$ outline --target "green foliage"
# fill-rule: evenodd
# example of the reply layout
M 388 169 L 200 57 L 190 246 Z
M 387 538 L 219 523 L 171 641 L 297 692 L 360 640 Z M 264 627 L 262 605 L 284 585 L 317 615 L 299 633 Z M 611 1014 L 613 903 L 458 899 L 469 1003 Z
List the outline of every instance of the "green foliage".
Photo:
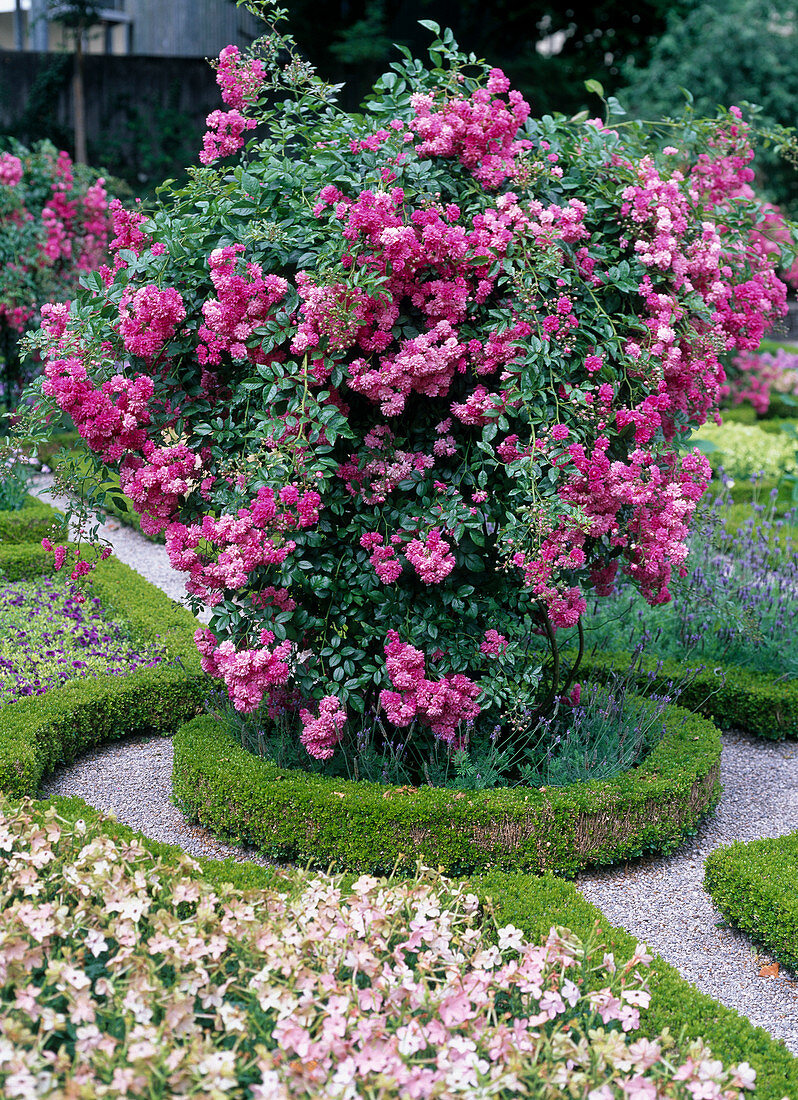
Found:
M 0 515 L 4 512 L 16 512 L 22 509 L 28 497 L 27 490 L 28 471 L 19 463 L 12 459 L 10 465 L 0 466 Z
M 40 543 L 43 538 L 53 536 L 54 526 L 61 528 L 63 518 L 61 514 L 45 503 L 30 495 L 25 490 L 19 507 L 12 510 L 8 508 L 8 498 L 4 493 L 4 485 L 0 489 L 0 504 L 5 505 L 0 511 L 0 545 L 32 543 Z
M 798 738 L 798 682 L 784 680 L 780 675 L 756 673 L 737 666 L 712 661 L 711 666 L 699 669 L 684 686 L 680 696 L 680 704 L 703 715 L 722 728 L 738 728 L 765 739 L 778 741 L 787 738 Z M 685 665 L 679 660 L 658 660 L 654 657 L 643 656 L 639 661 L 640 683 L 649 685 L 652 691 L 667 690 L 670 685 L 685 680 Z M 602 679 L 626 670 L 635 659 L 633 654 L 626 652 L 592 653 L 585 657 L 580 668 L 580 674 L 591 679 Z
M 391 43 L 400 43 L 417 52 L 425 47 L 427 39 L 417 22 L 432 17 L 450 27 L 465 50 L 489 57 L 504 70 L 540 114 L 557 111 L 573 113 L 589 103 L 583 81 L 597 77 L 611 95 L 619 91 L 622 61 L 632 58 L 641 66 L 646 65 L 669 11 L 685 14 L 691 0 L 643 0 L 632 8 L 624 8 L 612 0 L 578 0 L 565 6 L 548 0 L 497 0 L 489 5 L 478 0 L 459 0 L 457 4 L 431 5 L 429 0 L 354 0 L 345 6 L 317 4 L 307 0 L 294 0 L 290 6 L 291 19 L 300 47 L 327 80 L 347 80 L 346 105 L 354 107 L 367 89 L 374 67 L 392 61 Z
M 746 843 L 739 842 L 716 849 L 706 860 L 704 885 L 716 906 L 731 923 L 745 931 L 757 942 L 765 945 L 777 959 L 794 971 L 798 973 L 798 831 L 783 837 L 764 839 Z
M 794 428 L 791 432 L 765 429 L 761 426 L 736 423 L 725 423 L 721 425 L 706 424 L 690 437 L 690 444 L 705 453 L 715 473 L 721 466 L 726 475 L 734 479 L 748 479 L 758 474 L 768 478 L 779 478 L 782 474 L 796 471 L 796 454 L 798 443 Z
M 373 0 L 365 8 L 363 17 L 344 27 L 329 47 L 330 54 L 339 62 L 348 66 L 362 66 L 379 65 L 390 56 L 392 41 L 385 33 L 386 19 L 385 0 Z
M 420 787 L 396 787 L 310 775 L 306 771 L 281 769 L 246 752 L 226 729 L 211 717 L 201 717 L 181 727 L 175 735 L 173 786 L 176 800 L 188 815 L 216 832 L 249 843 L 271 857 L 325 866 L 333 861 L 354 870 L 389 871 L 400 857 L 409 868 L 419 859 L 453 874 L 496 867 L 573 874 L 583 866 L 674 848 L 719 798 L 720 737 L 715 726 L 679 708 L 668 708 L 664 738 L 639 768 L 602 782 L 581 783 L 565 788 L 519 788 L 466 792 Z

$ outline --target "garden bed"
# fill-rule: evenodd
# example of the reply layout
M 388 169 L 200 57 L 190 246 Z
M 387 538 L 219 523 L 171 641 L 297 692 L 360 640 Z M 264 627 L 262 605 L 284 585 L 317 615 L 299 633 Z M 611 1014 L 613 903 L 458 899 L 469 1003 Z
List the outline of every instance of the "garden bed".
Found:
M 92 590 L 105 608 L 129 624 L 133 637 L 143 643 L 156 644 L 166 652 L 163 663 L 122 676 L 111 674 L 70 681 L 62 686 L 0 708 L 0 790 L 13 795 L 35 794 L 43 774 L 62 762 L 70 760 L 85 749 L 109 738 L 150 730 L 167 733 L 200 710 L 204 692 L 204 680 L 193 639 L 196 622 L 191 614 L 145 581 L 130 568 L 112 558 L 99 563 L 93 574 Z M 36 546 L 18 546 L 0 554 L 0 570 L 25 577 L 50 574 L 54 565 L 52 557 Z
M 705 888 L 722 914 L 734 925 L 749 934 L 753 940 L 766 946 L 776 958 L 797 974 L 798 967 L 798 832 L 782 837 L 764 839 L 746 843 L 740 842 L 717 849 L 706 859 Z
M 282 769 L 245 751 L 237 740 L 212 717 L 201 717 L 179 728 L 175 738 L 174 794 L 183 811 L 217 833 L 237 837 L 271 857 L 376 872 L 388 871 L 401 859 L 411 868 L 417 859 L 455 874 L 496 867 L 535 872 L 549 870 L 569 875 L 588 865 L 674 848 L 718 802 L 721 741 L 714 725 L 675 706 L 667 710 L 666 734 L 640 767 L 609 780 L 538 789 L 522 787 L 477 791 L 389 786 L 322 777 L 299 770 Z
M 655 957 L 647 973 L 653 1002 L 641 1014 L 639 1035 L 653 1039 L 666 1027 L 685 1044 L 701 1036 L 725 1065 L 746 1061 L 757 1071 L 756 1100 L 782 1100 L 786 1096 L 798 1095 L 798 1060 L 765 1032 L 731 1009 L 725 1008 L 680 977 L 677 971 L 660 957 Z M 499 926 L 511 923 L 534 942 L 544 939 L 552 925 L 566 926 L 582 938 L 589 938 L 598 926 L 603 941 L 619 960 L 631 957 L 638 941 L 622 930 L 611 926 L 600 912 L 580 895 L 574 885 L 548 873 L 541 876 L 497 871 L 469 880 L 468 885 L 494 915 Z M 26 810 L 43 823 L 50 804 L 62 819 L 86 822 L 85 842 L 100 834 L 126 846 L 135 840 L 154 860 L 158 858 L 169 876 L 178 873 L 181 849 L 148 839 L 124 825 L 103 817 L 79 798 L 55 798 L 46 803 L 29 803 Z M 287 872 L 253 864 L 201 859 L 196 866 L 195 876 L 219 887 L 249 890 L 292 889 Z M 348 890 L 352 878 L 346 878 L 341 887 Z M 189 874 L 183 865 L 181 876 Z

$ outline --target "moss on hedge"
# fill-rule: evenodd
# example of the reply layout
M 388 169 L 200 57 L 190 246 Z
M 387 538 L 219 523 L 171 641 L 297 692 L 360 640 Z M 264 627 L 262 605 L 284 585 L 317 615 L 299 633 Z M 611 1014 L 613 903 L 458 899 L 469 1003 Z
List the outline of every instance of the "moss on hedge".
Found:
M 776 674 L 757 673 L 737 666 L 711 662 L 705 670 L 698 673 L 682 687 L 679 703 L 703 715 L 722 728 L 740 728 L 771 741 L 798 737 L 798 681 L 780 679 Z M 680 684 L 684 680 L 687 668 L 696 666 L 691 662 L 687 664 L 672 660 L 662 662 L 654 680 L 649 682 L 648 673 L 657 670 L 659 663 L 655 657 L 645 657 L 638 661 L 637 679 L 641 686 L 651 684 L 651 690 L 659 690 L 674 682 Z M 626 651 L 587 655 L 580 666 L 580 677 L 591 679 L 605 679 L 614 673 L 626 673 L 636 658 Z
M 0 545 L 5 547 L 11 544 L 40 543 L 43 538 L 53 536 L 54 524 L 60 527 L 64 516 L 49 505 L 28 494 L 22 508 L 14 511 L 0 510 Z
M 125 676 L 109 675 L 70 681 L 41 695 L 29 697 L 0 708 L 0 790 L 12 795 L 35 794 L 43 774 L 59 763 L 73 759 L 79 752 L 104 740 L 142 729 L 168 733 L 201 710 L 205 680 L 193 640 L 196 621 L 192 615 L 113 557 L 99 564 L 94 572 L 92 589 L 107 609 L 129 623 L 134 637 L 144 643 L 157 642 L 167 650 L 167 661 L 153 668 L 142 668 Z M 52 572 L 52 554 L 42 564 L 35 547 L 17 549 L 15 564 L 23 566 L 22 577 Z M 0 553 L 0 568 L 6 568 L 9 559 Z
M 323 777 L 300 770 L 285 770 L 246 751 L 214 717 L 201 717 L 181 727 L 174 738 L 174 797 L 188 814 L 219 834 L 237 836 L 271 857 L 326 865 L 332 861 L 353 869 L 386 872 L 402 856 L 409 866 L 419 859 L 453 874 L 496 867 L 572 874 L 583 866 L 674 848 L 719 798 L 720 735 L 714 725 L 680 708 L 669 708 L 666 735 L 641 766 L 609 780 L 577 784 L 564 788 L 513 788 L 466 792 L 446 789 L 395 787 Z
M 730 922 L 746 932 L 757 942 L 767 947 L 777 959 L 798 974 L 798 832 L 779 838 L 736 843 L 716 849 L 706 860 L 704 885 L 717 907 Z

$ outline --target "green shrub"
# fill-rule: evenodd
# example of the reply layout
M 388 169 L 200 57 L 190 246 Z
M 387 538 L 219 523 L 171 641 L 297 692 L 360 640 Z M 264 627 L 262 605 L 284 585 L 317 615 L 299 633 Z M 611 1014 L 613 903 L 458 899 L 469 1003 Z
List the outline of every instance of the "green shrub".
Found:
M 713 662 L 711 666 L 697 673 L 685 684 L 679 697 L 680 704 L 703 715 L 722 728 L 741 728 L 754 735 L 773 740 L 798 737 L 798 681 L 783 681 L 778 675 L 751 672 L 740 667 Z M 653 690 L 665 689 L 670 684 L 685 681 L 685 666 L 676 660 L 659 661 L 654 657 L 644 657 L 638 662 L 640 683 L 650 684 Z M 627 671 L 636 658 L 628 652 L 590 654 L 584 658 L 580 667 L 580 676 L 595 679 L 604 679 L 615 673 Z
M 783 837 L 763 839 L 747 843 L 739 842 L 714 850 L 706 860 L 704 885 L 717 907 L 729 921 L 749 934 L 755 941 L 765 945 L 777 959 L 798 973 L 798 832 Z
M 418 858 L 451 874 L 497 867 L 571 874 L 591 863 L 606 863 L 650 851 L 673 849 L 719 799 L 720 736 L 712 724 L 679 708 L 668 708 L 664 737 L 640 767 L 611 779 L 558 788 L 517 787 L 465 792 L 427 787 L 397 787 L 311 775 L 299 769 L 287 770 L 247 753 L 227 730 L 210 716 L 201 717 L 179 728 L 174 740 L 173 794 L 188 815 L 216 832 L 240 838 L 271 857 L 324 865 L 334 862 L 355 870 L 387 871 L 401 855 L 410 867 Z
M 125 677 L 110 675 L 70 682 L 63 686 L 0 708 L 0 791 L 15 795 L 34 794 L 44 773 L 63 761 L 72 760 L 79 752 L 106 739 L 141 730 L 169 732 L 201 709 L 205 680 L 192 639 L 196 622 L 189 612 L 171 600 L 122 563 L 110 558 L 95 568 L 93 590 L 106 608 L 129 624 L 132 637 L 143 644 L 157 642 L 167 653 L 166 662 L 154 668 L 138 670 Z M 12 563 L 28 576 L 52 570 L 52 555 L 22 546 L 17 548 Z M 0 553 L 0 565 L 8 575 L 8 557 Z
M 54 574 L 54 560 L 53 553 L 45 550 L 39 543 L 23 543 L 0 544 L 0 576 L 9 581 L 25 580 L 38 576 L 50 576 Z M 73 544 L 66 544 L 70 553 L 77 549 Z
M 795 472 L 798 439 L 784 431 L 769 431 L 757 424 L 726 423 L 719 425 L 705 424 L 699 431 L 691 436 L 690 443 L 705 452 L 714 472 L 722 467 L 726 475 L 735 479 L 747 479 L 758 473 L 770 478 L 778 478 L 782 473 Z
M 722 410 L 722 418 L 724 424 L 731 423 L 750 425 L 757 423 L 757 418 L 756 413 L 751 405 L 746 404 Z
M 0 545 L 27 543 L 40 543 L 43 538 L 53 535 L 53 525 L 61 525 L 63 516 L 49 505 L 28 494 L 20 510 L 6 511 L 0 510 Z

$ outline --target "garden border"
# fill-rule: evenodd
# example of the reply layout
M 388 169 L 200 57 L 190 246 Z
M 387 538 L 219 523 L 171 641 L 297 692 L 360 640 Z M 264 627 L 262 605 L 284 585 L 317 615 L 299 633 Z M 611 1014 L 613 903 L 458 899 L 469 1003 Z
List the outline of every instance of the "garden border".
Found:
M 221 836 L 236 837 L 273 858 L 325 865 L 335 862 L 351 870 L 389 872 L 400 859 L 411 868 L 418 859 L 451 875 L 500 867 L 518 871 L 553 871 L 570 876 L 585 866 L 674 848 L 719 801 L 720 733 L 710 722 L 681 708 L 668 709 L 664 737 L 640 767 L 608 780 L 575 784 L 565 788 L 508 788 L 484 791 L 399 787 L 318 776 L 299 769 L 288 770 L 250 754 L 214 717 L 204 716 L 180 727 L 174 738 L 173 796 L 185 813 Z
M 53 537 L 53 526 L 62 527 L 64 516 L 49 505 L 28 493 L 22 507 L 16 510 L 0 509 L 0 547 L 4 548 L 10 545 L 38 543 L 45 537 Z
M 655 956 L 648 972 L 652 1004 L 641 1012 L 640 1035 L 651 1039 L 667 1026 L 676 1038 L 684 1028 L 688 1042 L 702 1036 L 725 1065 L 748 1061 L 757 1072 L 757 1100 L 785 1100 L 786 1095 L 798 1095 L 798 1059 L 762 1028 L 698 990 L 659 956 Z M 548 873 L 540 877 L 519 873 L 493 872 L 467 880 L 474 891 L 492 910 L 499 926 L 510 923 L 521 929 L 530 940 L 543 940 L 553 924 L 568 927 L 584 940 L 598 925 L 610 951 L 618 958 L 631 957 L 638 940 L 610 923 L 603 914 L 582 896 L 573 884 Z M 82 818 L 89 824 L 100 822 L 103 831 L 116 839 L 139 838 L 148 851 L 172 863 L 185 854 L 179 847 L 155 841 L 99 812 L 78 797 L 55 797 L 37 803 L 42 812 L 47 805 L 54 804 L 59 815 L 73 821 Z M 274 870 L 248 861 L 197 859 L 203 877 L 217 886 L 229 883 L 236 889 L 262 889 L 276 886 Z
M 704 888 L 727 920 L 770 950 L 776 958 L 794 972 L 798 974 L 798 900 L 794 886 L 798 879 L 798 831 L 778 838 L 765 838 L 747 842 L 739 841 L 716 849 L 706 858 Z
M 111 558 L 97 564 L 90 589 L 110 612 L 126 620 L 137 639 L 165 646 L 171 663 L 137 670 L 125 676 L 106 675 L 74 681 L 0 708 L 0 790 L 11 795 L 34 795 L 44 774 L 59 763 L 71 761 L 80 752 L 100 742 L 138 731 L 169 732 L 201 710 L 206 685 L 193 637 L 197 622 L 188 610 L 176 603 L 122 562 Z M 53 573 L 53 556 L 33 544 L 0 549 L 0 569 L 12 580 Z
M 724 728 L 739 728 L 762 738 L 775 741 L 798 738 L 798 681 L 787 681 L 774 674 L 759 673 L 736 666 L 712 661 L 711 666 L 693 675 L 680 692 L 679 703 Z M 664 689 L 674 682 L 678 685 L 693 664 L 670 659 L 659 662 L 656 657 L 638 657 L 623 651 L 613 651 L 602 654 L 585 655 L 579 667 L 578 678 L 605 679 L 614 674 L 628 673 L 634 661 L 638 666 L 634 681 L 655 691 Z M 651 671 L 657 673 L 653 679 L 648 679 Z M 570 653 L 565 655 L 566 659 L 574 657 Z

